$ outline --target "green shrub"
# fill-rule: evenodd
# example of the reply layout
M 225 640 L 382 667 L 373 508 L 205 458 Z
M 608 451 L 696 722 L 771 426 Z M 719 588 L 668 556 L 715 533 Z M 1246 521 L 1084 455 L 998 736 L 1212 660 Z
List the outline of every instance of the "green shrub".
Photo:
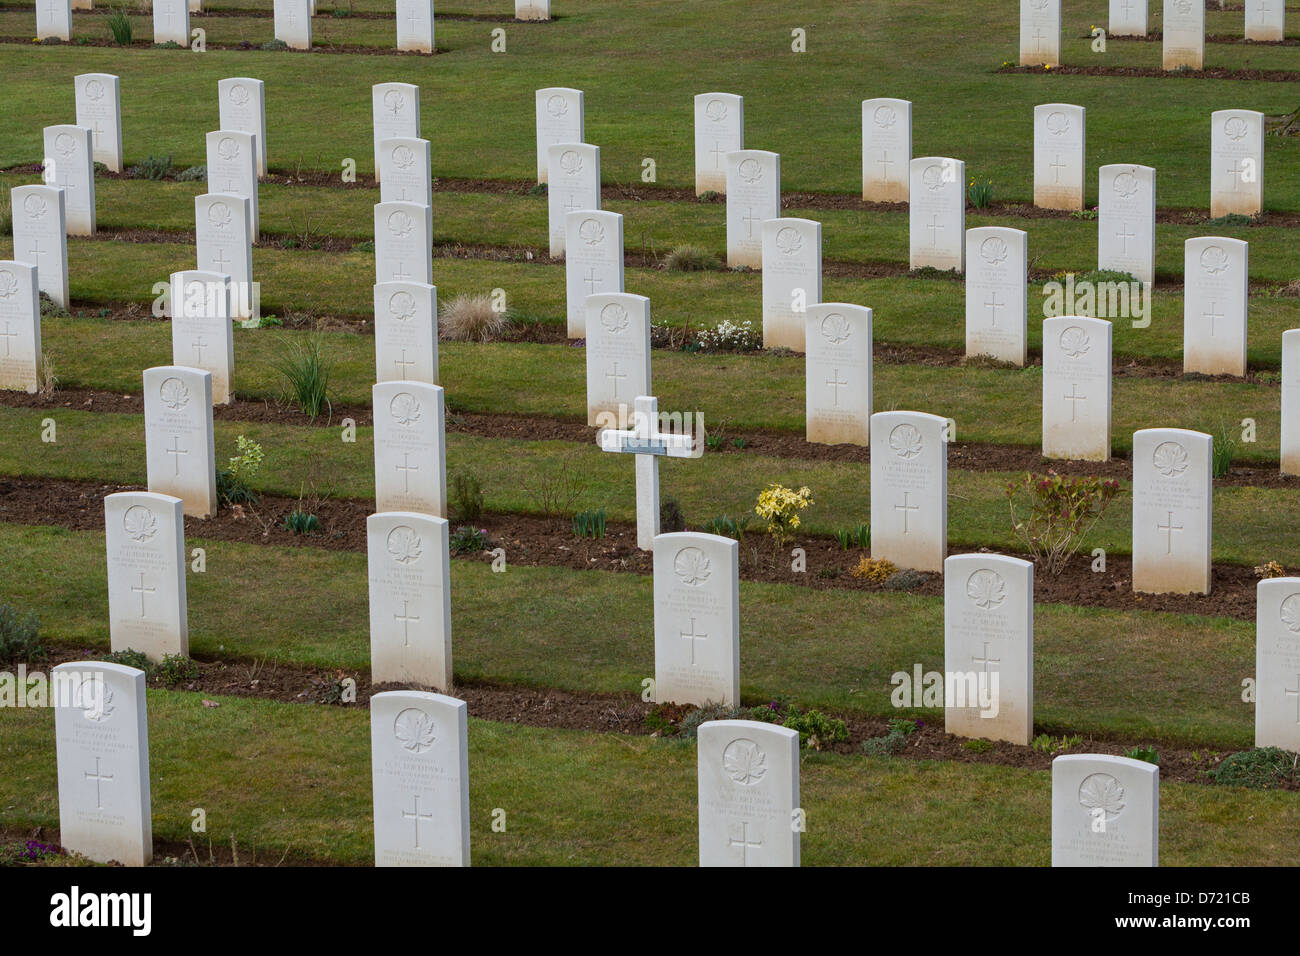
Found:
M 968 197 L 974 208 L 987 208 L 991 202 L 993 193 L 991 181 L 978 182 L 973 179 L 968 188 Z
M 596 511 L 585 511 L 575 514 L 572 520 L 573 533 L 579 538 L 590 538 L 595 539 L 604 537 L 606 528 L 606 515 L 603 508 Z
M 150 677 L 162 686 L 173 686 L 182 682 L 195 680 L 201 674 L 198 665 L 186 655 L 175 654 L 164 656 L 161 662 L 151 667 Z
M 99 659 L 104 661 L 145 671 L 146 675 L 150 673 L 155 665 L 150 660 L 147 655 L 142 652 L 130 649 L 108 653 Z
M 660 529 L 662 533 L 682 532 L 686 529 L 685 519 L 680 504 L 676 498 L 669 496 L 664 499 L 660 507 Z
M 284 524 L 285 529 L 295 534 L 303 534 L 320 530 L 320 520 L 313 514 L 295 508 L 285 519 Z
M 548 193 L 548 187 L 546 183 L 538 183 L 529 189 L 528 194 L 531 196 L 546 196 Z
M 476 475 L 463 471 L 453 472 L 450 483 L 450 503 L 452 513 L 456 519 L 461 521 L 476 522 L 482 517 L 484 501 L 481 483 Z
M 1205 226 L 1222 227 L 1239 227 L 1250 226 L 1255 220 L 1250 216 L 1234 213 L 1230 213 L 1223 216 L 1207 220 L 1204 224 Z
M 181 49 L 182 47 L 178 42 L 169 40 L 161 43 L 156 43 L 152 44 L 153 48 L 158 49 Z
M 486 530 L 463 525 L 456 528 L 449 538 L 449 550 L 454 554 L 477 553 L 487 549 L 489 540 Z
M 830 717 L 817 710 L 799 711 L 795 710 L 781 723 L 785 727 L 797 731 L 800 736 L 800 745 L 816 750 L 822 750 L 834 743 L 847 741 L 849 735 L 844 720 Z
M 262 43 L 260 49 L 268 51 L 288 50 L 288 44 L 281 40 L 277 39 L 273 39 Z
M 175 174 L 175 180 L 182 182 L 198 182 L 205 181 L 207 177 L 206 165 L 198 165 L 188 167 Z
M 1212 474 L 1215 479 L 1226 477 L 1231 468 L 1237 444 L 1232 431 L 1227 425 L 1221 423 L 1218 436 L 1212 441 Z
M 1059 740 L 1047 734 L 1040 734 L 1030 743 L 1033 750 L 1052 755 L 1066 751 L 1083 743 L 1080 735 L 1069 736 L 1062 736 Z
M 865 739 L 862 743 L 863 752 L 871 756 L 892 756 L 902 752 L 906 746 L 906 736 L 901 733 L 897 733 L 891 732 L 883 736 Z
M 697 202 L 704 203 L 713 203 L 720 202 L 724 198 L 722 193 L 712 190 L 706 190 L 697 197 Z
M 719 263 L 717 257 L 707 250 L 697 246 L 687 244 L 674 247 L 664 260 L 664 267 L 671 271 L 703 271 L 717 268 Z
M 13 605 L 7 603 L 0 606 L 0 661 L 26 661 L 44 658 L 46 651 L 39 635 L 39 620 L 34 613 L 21 614 Z
M 1208 774 L 1215 783 L 1228 786 L 1239 786 L 1254 789 L 1273 789 L 1288 783 L 1300 783 L 1300 755 L 1274 746 L 1235 753 L 1226 758 L 1216 767 L 1209 770 Z
M 255 477 L 264 458 L 264 454 L 260 444 L 240 435 L 236 438 L 237 454 L 231 457 L 225 469 L 217 469 L 216 478 L 218 502 L 227 506 L 246 503 L 255 504 L 259 497 L 249 484 Z
M 353 245 L 352 251 L 357 252 L 374 252 L 375 248 L 373 240 L 366 240 Z
M 128 177 L 157 181 L 164 180 L 173 169 L 172 154 L 165 156 L 159 156 L 150 153 L 144 160 L 128 168 L 127 173 Z
M 313 421 L 327 405 L 333 409 L 328 397 L 329 383 L 333 365 L 323 354 L 323 343 L 320 335 L 312 335 L 303 342 L 291 342 L 274 367 L 285 380 L 288 399 L 293 403 Z
M 1061 574 L 1072 556 L 1080 549 L 1087 534 L 1102 516 L 1119 492 L 1119 481 L 1091 476 L 1063 476 L 1052 470 L 1045 475 L 1027 474 L 1006 486 L 1013 533 L 1025 544 L 1032 557 L 1050 574 Z M 1023 496 L 1028 504 L 1022 504 L 1022 518 L 1017 513 L 1017 503 Z
M 42 318 L 52 317 L 57 318 L 63 318 L 70 317 L 68 310 L 54 302 L 46 292 L 39 292 L 39 302 L 40 314 Z
M 896 572 L 888 577 L 883 585 L 886 589 L 894 591 L 909 591 L 923 584 L 929 578 L 925 573 L 910 569 L 904 569 Z
M 747 711 L 743 708 L 714 703 L 708 703 L 691 711 L 684 716 L 679 724 L 680 731 L 679 736 L 688 739 L 696 737 L 700 725 L 709 721 L 739 719 L 748 715 Z
M 746 513 L 734 519 L 725 514 L 713 518 L 706 522 L 703 528 L 703 532 L 732 538 L 738 541 L 743 541 L 745 532 L 751 520 L 751 516 Z
M 993 750 L 994 746 L 990 741 L 982 739 L 973 739 L 966 741 L 962 744 L 963 748 L 976 753 L 986 753 Z
M 866 549 L 870 544 L 870 528 L 868 523 L 858 523 L 853 529 L 835 530 L 834 535 L 842 550 L 853 548 Z
M 133 24 L 131 19 L 124 8 L 118 7 L 111 10 L 107 20 L 108 26 L 114 40 L 117 44 L 125 46 L 130 45 L 133 39 Z

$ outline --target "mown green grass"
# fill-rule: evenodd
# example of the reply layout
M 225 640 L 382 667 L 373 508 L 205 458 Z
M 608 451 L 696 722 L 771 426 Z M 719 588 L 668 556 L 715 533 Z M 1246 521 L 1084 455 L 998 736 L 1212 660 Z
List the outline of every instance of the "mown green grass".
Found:
M 148 695 L 153 829 L 156 840 L 193 841 L 202 859 L 208 844 L 238 847 L 242 859 L 273 863 L 287 852 L 338 864 L 367 865 L 373 858 L 368 719 L 364 710 L 220 698 L 220 708 L 202 707 L 200 695 L 152 690 Z M 690 743 L 498 724 L 470 718 L 468 738 L 472 859 L 475 865 L 694 865 L 697 859 L 696 758 Z M 808 821 L 800 846 L 804 865 L 1047 865 L 1050 860 L 1050 774 L 989 765 L 923 762 L 813 754 L 802 758 L 800 800 Z M 1166 782 L 1161 789 L 1161 863 L 1167 866 L 1293 864 L 1290 834 L 1300 823 L 1300 807 L 1293 795 Z M 0 824 L 56 829 L 58 816 L 52 711 L 7 709 L 0 713 L 0 748 L 8 771 L 0 780 Z M 191 833 L 192 809 L 206 810 L 208 833 Z M 505 832 L 492 831 L 493 812 L 505 811 Z
M 600 145 L 607 182 L 637 181 L 643 157 L 656 158 L 661 185 L 691 184 L 691 96 L 714 89 L 746 96 L 747 144 L 781 152 L 785 188 L 852 192 L 860 188 L 860 100 L 875 95 L 896 95 L 914 101 L 914 155 L 958 155 L 972 177 L 993 180 L 997 198 L 1031 198 L 1029 128 L 1033 105 L 1045 102 L 1074 102 L 1089 109 L 1089 169 L 1109 162 L 1140 162 L 1160 169 L 1159 202 L 1173 206 L 1208 206 L 1209 113 L 1216 108 L 1250 108 L 1277 115 L 1295 109 L 1287 84 L 1222 80 L 994 74 L 1000 63 L 1018 58 L 1018 8 L 989 0 L 950 5 L 908 0 L 866 7 L 816 0 L 793 10 L 782 4 L 729 0 L 687 5 L 675 0 L 603 1 L 556 9 L 562 20 L 546 25 L 507 24 L 508 53 L 491 53 L 490 23 L 445 20 L 437 26 L 438 46 L 451 52 L 434 57 L 375 57 L 368 55 L 215 50 L 206 54 L 142 49 L 0 47 L 0 64 L 12 84 L 0 117 L 14 132 L 0 147 L 0 166 L 38 158 L 41 126 L 66 121 L 72 109 L 71 78 L 77 72 L 102 70 L 121 74 L 127 158 L 168 151 L 190 164 L 203 162 L 201 131 L 173 121 L 207 100 L 210 123 L 216 124 L 215 81 L 226 75 L 254 75 L 267 81 L 271 165 L 287 169 L 296 157 L 323 155 L 332 167 L 348 154 L 370 169 L 369 85 L 386 78 L 419 83 L 425 91 L 422 110 L 438 175 L 522 179 L 534 170 L 533 89 L 550 85 L 574 86 L 586 92 L 587 139 Z M 1160 44 L 1113 41 L 1104 55 L 1089 51 L 1088 26 L 1107 22 L 1106 0 L 1087 0 L 1066 10 L 1064 62 L 1113 66 L 1159 66 Z M 1295 69 L 1293 48 L 1211 43 L 1206 58 L 1208 66 Z M 392 23 L 317 17 L 313 25 L 319 42 L 394 44 Z M 214 43 L 272 39 L 269 19 L 194 18 Z M 1300 184 L 1276 174 L 1265 187 L 1270 208 L 1300 210 Z M 0 12 L 0 35 L 26 36 L 35 31 L 31 10 Z M 1265 167 L 1280 171 L 1295 154 L 1296 143 L 1269 138 Z M 1208 14 L 1211 33 L 1241 33 L 1242 13 Z M 108 29 L 100 16 L 76 16 L 73 35 L 105 36 Z M 791 53 L 791 29 L 808 32 L 808 53 Z M 461 4 L 462 11 L 509 12 L 508 4 Z M 138 36 L 152 36 L 148 18 L 136 17 Z M 39 55 L 42 70 L 21 68 Z M 66 103 L 49 91 L 66 88 Z
M 704 413 L 706 426 L 718 433 L 747 428 L 773 428 L 804 434 L 804 358 L 769 355 L 709 355 L 657 350 L 653 356 L 653 381 L 661 409 L 689 409 Z M 1041 445 L 1042 370 L 876 364 L 873 371 L 875 408 L 931 411 L 957 420 L 959 441 Z M 447 391 L 448 407 L 456 411 L 534 415 L 586 421 L 585 356 L 583 349 L 560 345 L 439 343 L 440 380 Z M 1130 448 L 1132 431 L 1147 427 L 1187 427 L 1219 436 L 1226 427 L 1238 438 L 1241 419 L 1255 419 L 1257 441 L 1238 445 L 1237 459 L 1277 462 L 1280 437 L 1280 388 L 1254 383 L 1215 383 L 1123 376 L 1114 380 L 1112 406 L 1113 447 L 1117 453 Z M 167 322 L 104 320 L 81 317 L 42 321 L 43 349 L 50 354 L 61 385 L 139 394 L 143 367 L 171 364 L 171 328 Z M 248 330 L 235 326 L 235 392 L 242 399 L 278 401 L 284 397 L 284 378 L 274 367 L 286 349 L 310 333 L 280 329 Z M 369 406 L 375 373 L 372 337 L 346 332 L 324 333 L 326 352 L 333 364 L 331 401 L 341 404 Z
M 1253 675 L 1254 631 L 1249 622 L 1159 613 L 1123 612 L 1042 604 L 1035 609 L 1035 720 L 1042 732 L 1141 737 L 1205 746 L 1244 747 L 1253 739 L 1253 713 L 1240 699 L 1242 679 Z M 455 560 L 451 566 L 455 679 L 639 695 L 644 678 L 653 676 L 652 580 L 647 576 L 512 565 L 513 555 L 506 541 L 507 571 L 495 574 L 485 562 Z M 789 584 L 741 583 L 741 696 L 756 703 L 786 694 L 807 705 L 892 717 L 891 674 L 943 667 L 943 601 L 904 593 L 812 590 L 794 573 Z M 200 657 L 272 660 L 357 671 L 369 670 L 366 558 L 365 554 L 215 541 L 192 535 L 186 547 L 206 549 L 207 572 L 187 574 L 191 651 Z M 0 524 L 0 557 L 31 572 L 7 584 L 5 599 L 38 614 L 46 638 L 68 646 L 108 649 L 106 573 L 102 534 Z M 917 709 L 912 716 L 941 721 L 940 711 Z
M 698 525 L 717 515 L 751 512 L 758 492 L 772 482 L 812 488 L 817 504 L 807 512 L 802 527 L 809 533 L 827 534 L 866 521 L 869 514 L 869 472 L 866 463 L 802 461 L 761 456 L 706 453 L 700 460 L 666 460 L 661 470 L 661 496 L 678 498 L 688 521 Z M 494 513 L 536 513 L 540 507 L 534 489 L 540 475 L 555 477 L 566 467 L 584 482 L 584 489 L 573 506 L 578 510 L 604 508 L 612 521 L 634 519 L 634 473 L 628 457 L 601 452 L 594 444 L 489 438 L 453 432 L 447 436 L 448 471 L 469 470 L 482 480 L 487 508 Z M 79 411 L 0 408 L 0 474 L 141 484 L 145 481 L 143 416 Z M 373 498 L 373 448 L 370 428 L 357 427 L 355 443 L 342 443 L 339 429 L 217 421 L 215 428 L 218 463 L 234 453 L 235 437 L 242 434 L 262 444 L 267 456 L 256 483 L 263 492 L 295 497 L 312 483 L 340 498 Z M 1272 558 L 1288 566 L 1300 564 L 1300 538 L 1277 533 L 1300 522 L 1300 503 L 1290 489 L 1226 486 L 1214 490 L 1214 560 L 1255 566 Z M 1015 548 L 1003 489 L 1016 473 L 953 471 L 949 472 L 949 546 Z M 1130 503 L 1125 490 L 1085 541 L 1085 548 L 1101 547 L 1117 555 L 1130 552 Z M 52 415 L 57 425 L 57 443 L 41 442 L 42 421 Z

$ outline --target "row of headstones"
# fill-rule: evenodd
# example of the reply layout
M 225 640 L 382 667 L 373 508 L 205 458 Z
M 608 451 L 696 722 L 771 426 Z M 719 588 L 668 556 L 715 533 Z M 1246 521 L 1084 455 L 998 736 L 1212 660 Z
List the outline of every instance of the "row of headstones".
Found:
M 1202 69 L 1204 60 L 1206 3 L 1202 0 L 1163 0 L 1162 67 L 1166 70 L 1185 68 Z M 1061 15 L 1061 0 L 1020 0 L 1020 65 L 1060 65 L 1062 24 Z M 1248 41 L 1283 41 L 1285 37 L 1285 0 L 1245 0 L 1244 35 Z M 1109 31 L 1112 36 L 1146 36 L 1148 31 L 1148 0 L 1109 0 Z
M 400 51 L 432 54 L 434 50 L 434 0 L 395 0 L 396 48 Z M 273 0 L 273 36 L 292 49 L 310 50 L 312 46 L 311 18 L 316 14 L 316 0 Z M 190 14 L 202 12 L 202 0 L 152 0 L 153 41 L 158 44 L 172 42 L 187 48 L 191 42 Z M 91 9 L 91 0 L 36 0 L 36 39 L 56 38 L 66 42 L 71 40 L 72 9 Z M 516 20 L 550 20 L 550 0 L 515 0 Z

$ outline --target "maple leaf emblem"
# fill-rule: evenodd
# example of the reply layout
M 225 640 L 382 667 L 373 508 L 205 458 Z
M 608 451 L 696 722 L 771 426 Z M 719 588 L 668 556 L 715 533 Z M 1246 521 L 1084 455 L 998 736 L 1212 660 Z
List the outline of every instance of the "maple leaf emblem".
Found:
M 739 738 L 728 744 L 723 753 L 723 770 L 733 782 L 746 786 L 751 786 L 759 782 L 767 773 L 766 754 L 754 741 L 744 738 Z
M 64 133 L 59 133 L 55 139 L 55 151 L 65 158 L 71 157 L 76 151 L 76 141 L 71 135 Z
M 709 120 L 715 123 L 720 123 L 728 116 L 728 108 L 726 103 L 719 99 L 714 99 L 707 104 L 705 110 L 706 115 Z
M 174 411 L 183 408 L 188 404 L 190 397 L 188 387 L 178 378 L 172 377 L 165 380 L 160 387 L 160 397 L 163 404 L 169 409 Z
M 1087 353 L 1090 349 L 1090 338 L 1082 327 L 1072 326 L 1063 331 L 1059 339 L 1059 346 L 1066 355 L 1072 358 L 1077 358 Z
M 738 173 L 743 180 L 748 184 L 752 184 L 760 180 L 763 175 L 763 170 L 762 165 L 758 160 L 751 158 L 747 158 L 741 162 L 738 168 Z
M 1080 785 L 1078 797 L 1080 804 L 1089 811 L 1090 815 L 1099 808 L 1104 810 L 1107 821 L 1116 818 L 1126 806 L 1124 799 L 1125 790 L 1117 779 L 1106 773 L 1094 773 L 1085 778 Z
M 847 340 L 852 334 L 852 328 L 846 317 L 840 313 L 830 313 L 823 318 L 820 327 L 821 333 L 826 340 L 832 344 L 838 345 Z
M 416 306 L 414 296 L 407 292 L 397 292 L 390 297 L 389 304 L 390 313 L 395 319 L 403 321 L 408 320 L 415 314 Z
M 402 92 L 395 90 L 390 90 L 385 93 L 384 99 L 384 103 L 388 111 L 396 115 L 404 109 L 406 104 L 406 97 Z
M 1048 115 L 1045 124 L 1049 132 L 1053 135 L 1058 136 L 1063 135 L 1069 130 L 1070 126 L 1069 118 L 1063 112 L 1055 111 Z
M 24 201 L 24 210 L 29 219 L 36 220 L 43 218 L 47 210 L 47 205 L 45 200 L 35 195 L 28 195 Z
M 7 270 L 0 271 L 0 298 L 6 299 L 11 298 L 18 289 L 19 284 L 13 273 Z
M 390 403 L 390 413 L 395 421 L 402 425 L 408 425 L 419 421 L 421 414 L 421 406 L 418 400 L 410 393 L 402 392 L 394 396 Z
M 224 202 L 216 202 L 209 205 L 207 216 L 211 224 L 218 229 L 223 229 L 228 226 L 234 216 L 229 205 Z
M 225 161 L 231 161 L 237 158 L 240 153 L 240 148 L 238 142 L 232 137 L 224 137 L 218 141 L 217 148 L 218 156 Z
M 1136 194 L 1140 187 L 1140 183 L 1136 175 L 1131 172 L 1124 172 L 1117 175 L 1113 181 L 1113 188 L 1115 193 L 1122 198 L 1129 198 Z
M 1231 140 L 1235 142 L 1240 140 L 1248 133 L 1248 125 L 1241 117 L 1231 117 L 1225 122 L 1224 129 L 1224 134 Z
M 434 720 L 419 708 L 407 708 L 397 715 L 394 725 L 394 736 L 403 749 L 416 754 L 424 753 L 432 748 L 436 740 Z
M 579 236 L 587 245 L 594 246 L 600 244 L 605 239 L 605 231 L 598 221 L 594 219 L 586 219 L 581 224 L 578 231 Z
M 569 176 L 577 176 L 582 170 L 584 165 L 582 158 L 579 153 L 573 150 L 567 150 L 560 156 L 559 163 L 562 172 Z
M 142 543 L 151 539 L 157 533 L 157 519 L 150 509 L 144 506 L 137 505 L 126 509 L 123 515 L 123 528 L 127 536 L 138 543 Z
M 913 424 L 904 423 L 895 427 L 891 432 L 889 438 L 889 444 L 897 456 L 905 460 L 910 460 L 921 453 L 923 445 L 921 433 Z
M 415 157 L 414 151 L 404 145 L 400 145 L 393 150 L 392 154 L 392 159 L 395 166 L 401 169 L 407 169 L 414 163 Z
M 886 106 L 881 106 L 876 109 L 873 115 L 873 121 L 878 128 L 887 129 L 893 126 L 897 123 L 897 113 L 893 108 Z
M 794 227 L 785 227 L 777 231 L 774 242 L 778 250 L 787 256 L 793 256 L 801 250 L 803 243 L 803 238 Z
M 97 723 L 107 719 L 115 710 L 113 703 L 114 695 L 103 680 L 89 679 L 82 683 L 78 689 L 77 698 L 77 705 L 83 712 L 85 719 Z
M 1300 594 L 1292 594 L 1281 603 L 1280 616 L 1282 622 L 1291 633 L 1300 633 Z
M 417 560 L 422 553 L 422 542 L 416 531 L 408 526 L 398 526 L 391 530 L 387 538 L 386 546 L 389 553 L 397 563 L 407 565 Z
M 546 110 L 552 117 L 557 119 L 566 115 L 569 111 L 569 105 L 565 97 L 559 94 L 553 94 L 548 99 L 546 105 Z
M 97 80 L 92 80 L 87 83 L 85 90 L 86 94 L 89 99 L 97 101 L 103 97 L 105 90 L 103 84 Z
M 694 547 L 686 547 L 679 551 L 674 560 L 674 571 L 682 582 L 689 586 L 698 587 L 711 576 L 711 562 L 701 549 Z
M 967 596 L 976 606 L 983 610 L 995 609 L 1003 604 L 1006 598 L 1006 585 L 1002 576 L 990 569 L 981 569 L 973 573 L 968 579 L 966 586 Z
M 602 326 L 613 335 L 623 332 L 628 326 L 630 320 L 627 310 L 617 303 L 609 303 L 601 309 L 600 319 Z
M 1203 269 L 1210 275 L 1217 275 L 1225 271 L 1229 265 L 1229 257 L 1223 248 L 1216 245 L 1208 247 L 1201 253 L 1200 262 Z
M 249 101 L 250 95 L 247 89 L 242 84 L 238 84 L 230 88 L 229 94 L 229 98 L 236 106 L 243 106 Z
M 1188 452 L 1178 443 L 1173 441 L 1160 444 L 1153 453 L 1152 463 L 1154 467 L 1161 476 L 1166 478 L 1177 477 L 1183 474 L 1189 466 Z
M 411 217 L 403 211 L 396 211 L 389 216 L 387 222 L 387 227 L 390 233 L 398 238 L 404 238 L 412 232 L 414 223 Z
M 991 266 L 998 266 L 1007 259 L 1009 255 L 1008 245 L 1004 240 L 998 237 L 989 237 L 980 244 L 980 256 Z
M 938 191 L 944 186 L 944 177 L 943 168 L 937 164 L 933 164 L 925 168 L 922 174 L 922 181 L 927 188 L 932 191 Z

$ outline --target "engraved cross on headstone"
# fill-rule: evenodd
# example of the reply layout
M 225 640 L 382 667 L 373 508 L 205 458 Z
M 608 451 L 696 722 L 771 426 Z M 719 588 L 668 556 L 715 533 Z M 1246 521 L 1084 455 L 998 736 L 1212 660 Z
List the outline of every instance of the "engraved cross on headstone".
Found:
M 715 169 L 721 169 L 721 159 L 728 150 L 723 149 L 721 141 L 715 140 L 715 144 L 713 149 L 709 151 L 714 157 L 715 163 Z
M 983 657 L 977 657 L 972 654 L 972 663 L 982 667 L 983 672 L 986 676 L 989 671 L 989 664 L 1000 664 L 1001 660 L 997 658 L 991 658 L 988 653 L 989 641 L 983 641 Z
M 1077 395 L 1078 383 L 1072 383 L 1072 389 L 1071 394 L 1063 396 L 1064 399 L 1071 401 L 1071 406 L 1072 410 L 1071 417 L 1071 422 L 1077 422 L 1077 401 L 1086 400 L 1088 396 L 1081 396 Z
M 420 471 L 419 465 L 413 466 L 409 465 L 409 452 L 404 452 L 403 455 L 404 460 L 402 464 L 394 465 L 395 469 L 403 473 L 404 483 L 404 493 L 410 493 L 409 482 L 409 473 L 413 471 Z
M 145 593 L 156 593 L 156 587 L 144 587 L 144 571 L 139 572 L 139 585 L 131 586 L 131 591 L 138 593 L 140 597 L 140 618 L 146 618 L 145 603 Z
M 1115 233 L 1116 238 L 1121 240 L 1122 245 L 1121 250 L 1121 255 L 1127 255 L 1127 240 L 1136 238 L 1136 233 L 1126 231 L 1129 225 L 1124 221 L 1121 231 Z
M 1172 553 L 1172 533 L 1176 532 L 1180 532 L 1184 530 L 1183 526 L 1176 526 L 1172 524 L 1172 511 L 1167 511 L 1167 524 L 1163 525 L 1158 523 L 1157 531 L 1166 533 L 1167 541 L 1167 555 Z
M 926 228 L 930 231 L 931 239 L 931 247 L 937 247 L 937 232 L 942 231 L 945 227 L 937 222 L 938 218 L 936 213 L 931 217 L 931 221 Z
M 211 257 L 214 264 L 218 267 L 217 271 L 224 272 L 228 262 L 224 254 L 224 249 L 218 248 L 215 255 Z
M 165 449 L 165 452 L 173 456 L 174 464 L 174 477 L 179 477 L 179 464 L 180 456 L 189 454 L 188 450 L 179 448 L 179 435 L 174 435 L 171 448 Z
M 399 621 L 403 623 L 404 641 L 403 647 L 409 647 L 409 622 L 420 622 L 419 616 L 410 616 L 408 610 L 408 601 L 404 599 L 402 602 L 403 606 L 401 615 L 394 613 L 394 617 L 395 621 Z
M 753 207 L 747 207 L 746 213 L 742 218 L 747 230 L 747 234 L 746 238 L 753 239 L 753 224 L 762 221 L 760 218 L 753 215 Z
M 1059 170 L 1063 168 L 1068 168 L 1068 164 L 1060 162 L 1060 155 L 1058 152 L 1055 156 L 1055 161 L 1049 165 L 1054 171 L 1054 183 L 1059 184 L 1060 182 L 1060 174 Z
M 619 373 L 618 368 L 618 362 L 613 362 L 612 371 L 606 373 L 606 378 L 611 380 L 612 386 L 612 398 L 618 398 L 618 389 L 619 379 L 624 379 L 628 377 L 627 373 Z
M 832 378 L 826 381 L 825 384 L 833 388 L 833 407 L 838 407 L 838 387 L 847 387 L 849 383 L 846 381 L 839 381 L 838 368 L 834 368 Z
M 95 769 L 93 774 L 90 772 L 84 772 L 84 779 L 95 781 L 96 791 L 96 799 L 97 809 L 103 810 L 102 801 L 101 784 L 104 782 L 110 782 L 114 780 L 114 775 L 102 774 L 100 770 L 100 759 L 97 755 L 95 759 Z
M 696 662 L 695 658 L 696 642 L 708 638 L 707 633 L 695 634 L 695 624 L 696 620 L 693 615 L 690 619 L 690 629 L 689 633 L 685 631 L 680 632 L 680 638 L 690 641 L 691 665 L 694 666 Z
M 1215 302 L 1211 300 L 1209 309 L 1203 312 L 1203 318 L 1208 318 L 1210 325 L 1210 336 L 1213 337 L 1216 335 L 1215 328 L 1215 320 L 1225 318 L 1225 314 L 1219 313 L 1215 310 Z
M 422 821 L 427 822 L 431 822 L 434 818 L 432 813 L 424 814 L 420 814 L 418 806 L 419 794 L 413 794 L 413 811 L 402 811 L 403 818 L 412 821 L 414 825 L 414 849 L 421 849 L 419 839 L 419 826 Z
M 196 366 L 201 368 L 202 356 L 202 351 L 209 346 L 203 340 L 202 334 L 193 340 L 192 345 L 196 358 Z
M 403 266 L 403 260 L 399 258 L 393 274 L 393 279 L 397 281 L 404 281 L 412 278 L 411 274 L 405 273 Z
M 989 299 L 984 304 L 990 311 L 992 328 L 997 328 L 996 320 L 997 316 L 997 310 L 1007 304 L 998 301 L 997 291 L 995 289 L 991 294 Z
M 10 340 L 19 336 L 19 333 L 10 330 L 10 320 L 5 320 L 5 332 L 1 334 L 5 340 L 6 357 L 12 357 Z
M 742 848 L 742 866 L 747 867 L 748 863 L 747 853 L 750 848 L 759 849 L 763 846 L 762 842 L 749 842 L 747 832 L 748 821 L 742 821 L 742 836 L 739 841 L 729 837 L 728 848 L 734 848 L 738 847 Z
M 890 183 L 889 167 L 896 164 L 896 163 L 887 159 L 888 154 L 887 150 L 882 149 L 881 154 L 881 158 L 878 162 L 884 169 L 882 176 L 883 182 Z
M 398 373 L 403 380 L 407 380 L 407 375 L 406 368 L 415 366 L 417 363 L 412 360 L 406 360 L 405 355 L 406 349 L 402 347 L 400 359 L 395 359 L 394 363 L 398 368 Z
M 1233 178 L 1232 191 L 1236 192 L 1244 182 L 1243 175 L 1245 171 L 1241 165 L 1239 160 L 1234 160 L 1232 165 L 1227 170 Z
M 902 504 L 894 506 L 894 511 L 902 511 L 903 523 L 903 534 L 909 534 L 909 513 L 912 511 L 919 511 L 921 506 L 913 506 L 908 503 L 910 492 L 904 492 L 904 500 Z
M 597 287 L 600 283 L 597 271 L 594 266 L 588 268 L 588 275 L 583 280 L 589 286 L 589 294 L 593 294 L 597 291 Z
M 1300 672 L 1297 675 L 1297 684 L 1296 689 L 1291 689 L 1283 688 L 1285 696 L 1297 698 L 1297 724 L 1300 724 Z

